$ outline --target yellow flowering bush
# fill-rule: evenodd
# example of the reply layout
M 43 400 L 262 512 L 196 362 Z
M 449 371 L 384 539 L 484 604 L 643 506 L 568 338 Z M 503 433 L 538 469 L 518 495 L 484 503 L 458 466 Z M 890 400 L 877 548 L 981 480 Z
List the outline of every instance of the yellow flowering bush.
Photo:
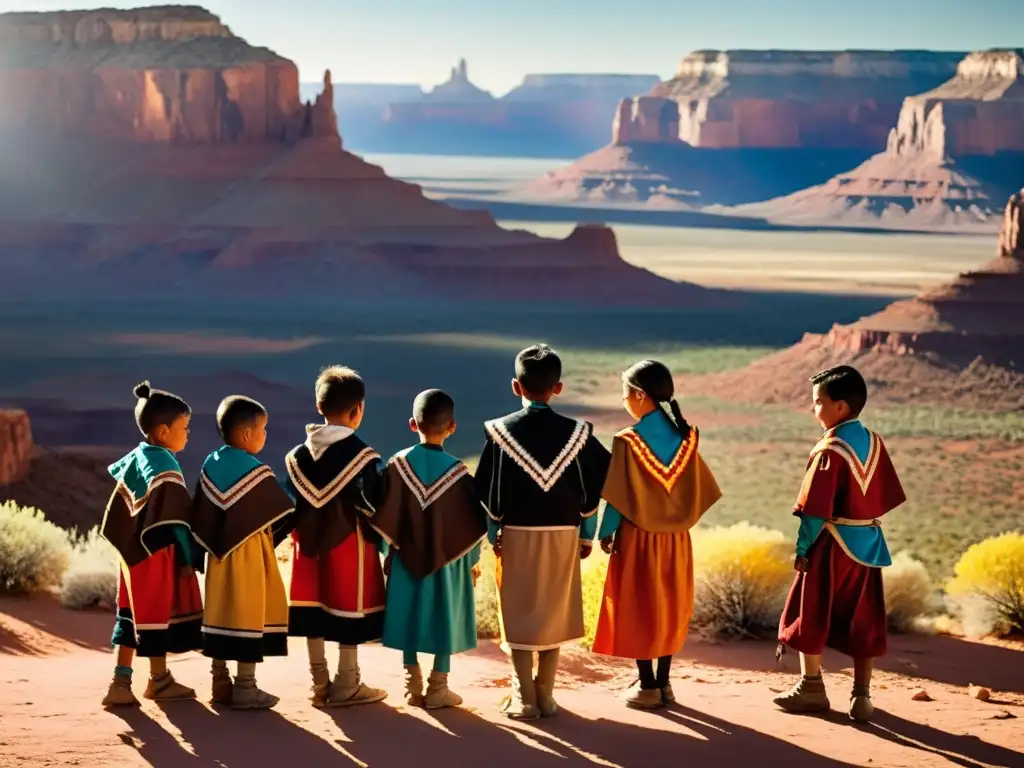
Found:
M 593 647 L 602 600 L 609 559 L 596 543 L 594 549 L 589 557 L 581 563 L 583 606 L 585 634 L 582 643 L 588 650 Z
M 947 585 L 946 591 L 960 614 L 965 631 L 970 635 L 1001 634 L 1012 632 L 1024 632 L 1024 533 L 1008 532 L 974 544 L 964 552 L 954 568 L 954 577 Z
M 695 601 L 691 627 L 697 634 L 712 638 L 762 638 L 775 636 L 788 592 L 795 576 L 792 566 L 794 547 L 780 532 L 754 526 L 744 522 L 727 527 L 697 528 L 692 532 L 695 581 Z
M 22 507 L 11 500 L 0 504 L 0 590 L 12 593 L 30 593 L 48 590 L 58 586 L 69 562 L 71 548 L 66 532 L 47 520 L 40 510 L 29 507 Z
M 484 638 L 496 638 L 500 636 L 496 576 L 496 557 L 490 544 L 485 541 L 482 547 L 480 562 L 481 574 L 477 581 L 475 589 L 477 629 L 478 636 Z

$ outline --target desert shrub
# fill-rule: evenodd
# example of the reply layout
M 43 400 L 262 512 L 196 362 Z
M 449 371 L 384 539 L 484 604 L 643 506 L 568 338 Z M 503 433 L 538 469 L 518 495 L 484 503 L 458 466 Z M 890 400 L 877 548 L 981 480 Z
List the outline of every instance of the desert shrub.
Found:
M 481 574 L 477 581 L 475 592 L 477 628 L 478 636 L 484 638 L 496 638 L 500 636 L 500 626 L 499 622 L 496 577 L 496 558 L 490 544 L 486 542 L 483 544 L 480 561 Z
M 112 545 L 100 536 L 99 528 L 93 528 L 86 536 L 70 535 L 71 550 L 70 561 L 61 583 L 60 594 L 61 603 L 64 607 L 80 610 L 100 605 L 115 609 L 116 605 L 120 568 L 118 554 Z
M 29 593 L 47 590 L 58 585 L 64 572 L 68 565 L 71 547 L 64 531 L 46 519 L 43 513 L 35 508 L 18 506 L 13 500 L 0 504 L 0 590 L 12 593 Z
M 589 558 L 581 562 L 582 590 L 585 635 L 581 644 L 589 650 L 593 645 L 602 601 L 609 558 L 601 550 L 597 544 Z
M 970 636 L 1024 632 L 1024 533 L 1009 532 L 975 543 L 964 552 L 954 568 L 954 577 L 947 585 L 946 590 L 956 609 L 966 634 Z
M 695 582 L 695 603 L 691 626 L 697 634 L 711 638 L 757 638 L 774 637 L 794 573 L 792 566 L 793 544 L 786 541 L 782 533 L 744 523 L 739 523 L 728 527 L 700 528 L 693 531 Z
M 936 597 L 933 584 L 926 566 L 907 552 L 900 551 L 894 555 L 892 565 L 884 570 L 883 578 L 888 625 L 892 631 L 902 633 L 922 630 L 926 624 L 921 623 L 924 617 L 934 612 Z

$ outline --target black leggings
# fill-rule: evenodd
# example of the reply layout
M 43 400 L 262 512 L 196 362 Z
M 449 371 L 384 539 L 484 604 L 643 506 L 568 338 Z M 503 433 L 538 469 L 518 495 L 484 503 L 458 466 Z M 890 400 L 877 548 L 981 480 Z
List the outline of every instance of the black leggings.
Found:
M 639 673 L 641 688 L 647 690 L 652 690 L 664 688 L 669 684 L 670 668 L 673 656 L 669 655 L 658 658 L 657 674 L 655 676 L 653 660 L 636 660 Z

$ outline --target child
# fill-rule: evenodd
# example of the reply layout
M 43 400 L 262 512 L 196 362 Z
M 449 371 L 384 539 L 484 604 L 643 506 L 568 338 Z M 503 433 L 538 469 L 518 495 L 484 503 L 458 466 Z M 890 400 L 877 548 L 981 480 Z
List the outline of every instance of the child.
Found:
M 407 704 L 431 709 L 460 705 L 463 700 L 447 687 L 451 655 L 477 647 L 474 584 L 479 571 L 480 543 L 487 533 L 486 513 L 479 501 L 466 465 L 443 450 L 443 442 L 455 432 L 454 403 L 448 394 L 436 389 L 421 392 L 414 401 L 410 428 L 419 434 L 420 443 L 393 456 L 388 465 L 385 499 L 371 521 L 391 547 L 386 564 L 388 576 L 383 645 L 403 651 Z M 434 654 L 434 665 L 424 698 L 422 673 L 418 661 L 417 652 Z
M 205 655 L 212 658 L 213 704 L 229 704 L 234 709 L 269 709 L 279 700 L 256 687 L 255 666 L 267 656 L 287 656 L 288 603 L 275 552 L 275 527 L 280 532 L 294 506 L 274 477 L 273 471 L 255 458 L 265 445 L 268 413 L 260 403 L 242 396 L 231 396 L 222 401 L 216 413 L 218 431 L 226 444 L 206 457 L 193 501 L 196 536 L 211 552 L 206 579 L 206 606 L 202 630 Z M 233 685 L 225 661 L 235 660 L 239 668 Z
M 721 496 L 716 480 L 698 452 L 698 431 L 685 420 L 674 396 L 674 383 L 669 369 L 661 363 L 648 360 L 637 363 L 622 374 L 623 407 L 638 423 L 618 433 L 613 442 L 611 464 L 602 495 L 606 502 L 599 534 L 604 551 L 611 554 L 593 649 L 595 653 L 635 659 L 640 678 L 627 694 L 626 706 L 639 709 L 655 709 L 675 701 L 669 680 L 672 655 L 683 647 L 694 602 L 694 584 L 690 530 Z M 656 676 L 652 659 L 658 659 Z
M 168 392 L 152 389 L 148 381 L 135 386 L 135 420 L 145 439 L 134 450 L 108 468 L 117 484 L 104 514 L 101 532 L 120 554 L 121 564 L 117 617 L 111 643 L 118 649 L 115 673 L 102 706 L 136 706 L 140 704 L 132 692 L 132 664 L 134 653 L 150 659 L 150 677 L 143 697 L 160 701 L 195 698 L 195 691 L 176 682 L 166 665 L 167 653 L 183 653 L 201 648 L 202 600 L 194 568 L 202 569 L 203 553 L 191 534 L 192 502 L 174 454 L 186 448 L 191 410 L 184 400 Z
M 381 639 L 385 604 L 385 584 L 379 554 L 380 540 L 365 518 L 373 514 L 383 493 L 382 463 L 378 454 L 354 433 L 363 421 L 365 386 L 356 371 L 336 365 L 323 370 L 315 384 L 316 406 L 326 423 L 306 426 L 307 440 L 287 455 L 288 489 L 296 504 L 288 634 L 307 638 L 313 686 L 312 704 L 318 708 L 348 706 L 382 701 L 387 693 L 362 684 L 358 664 L 357 645 Z M 332 683 L 325 658 L 325 640 L 339 643 L 339 667 Z
M 558 415 L 548 403 L 562 391 L 560 358 L 551 348 L 541 345 L 526 348 L 517 355 L 512 390 L 524 403 L 521 411 L 486 423 L 487 440 L 475 476 L 477 491 L 489 514 L 489 536 L 499 557 L 498 592 L 503 640 L 511 652 L 514 669 L 513 694 L 502 702 L 502 710 L 510 719 L 527 720 L 558 714 L 553 692 L 560 646 L 584 636 L 580 559 L 589 556 L 596 527 L 596 514 L 610 456 L 593 434 L 592 424 Z M 533 677 L 534 652 L 539 652 L 537 678 Z
M 907 500 L 882 439 L 864 427 L 858 419 L 867 401 L 867 386 L 860 373 L 850 366 L 839 366 L 811 377 L 814 413 L 825 432 L 811 453 L 808 467 L 794 510 L 800 521 L 795 564 L 797 575 L 780 623 L 778 657 L 784 652 L 786 644 L 800 652 L 802 679 L 788 693 L 773 700 L 784 710 L 803 713 L 829 711 L 830 705 L 821 675 L 821 654 L 826 646 L 854 658 L 854 682 L 848 714 L 857 722 L 865 722 L 874 714 L 869 691 L 873 657 L 884 655 L 887 649 L 886 616 L 881 569 L 892 563 L 878 519 Z

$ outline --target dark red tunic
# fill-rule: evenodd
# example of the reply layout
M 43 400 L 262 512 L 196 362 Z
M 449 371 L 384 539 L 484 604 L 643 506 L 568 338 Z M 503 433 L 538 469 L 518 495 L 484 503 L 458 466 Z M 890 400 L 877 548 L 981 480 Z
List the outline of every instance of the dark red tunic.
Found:
M 819 655 L 828 647 L 855 658 L 871 658 L 884 655 L 887 650 L 886 612 L 881 569 L 859 563 L 846 552 L 837 535 L 826 526 L 808 552 L 809 569 L 796 577 L 780 621 L 779 643 L 803 653 Z M 811 516 L 826 520 L 877 520 L 906 501 L 905 494 L 884 444 L 877 435 L 871 434 L 871 450 L 863 462 L 846 442 L 834 437 L 830 430 L 812 451 L 807 470 L 794 511 L 798 516 Z

